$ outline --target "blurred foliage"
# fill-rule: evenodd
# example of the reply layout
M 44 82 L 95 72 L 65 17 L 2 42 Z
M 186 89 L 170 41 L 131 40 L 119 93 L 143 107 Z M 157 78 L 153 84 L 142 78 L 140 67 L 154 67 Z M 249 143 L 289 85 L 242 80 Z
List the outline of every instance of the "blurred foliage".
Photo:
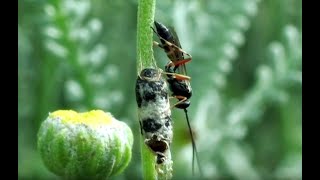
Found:
M 302 4 L 301 0 L 212 0 L 158 0 L 156 6 L 156 20 L 165 24 L 174 26 L 179 36 L 182 47 L 193 56 L 193 61 L 187 64 L 188 72 L 192 79 L 193 94 L 189 115 L 195 132 L 202 167 L 208 179 L 302 179 L 302 133 L 301 129 L 302 113 Z M 116 118 L 126 122 L 132 128 L 135 137 L 133 158 L 125 172 L 113 179 L 142 179 L 139 148 L 139 129 L 134 89 L 136 74 L 136 26 L 137 0 L 128 1 L 50 0 L 23 0 L 18 2 L 18 128 L 18 167 L 19 179 L 59 179 L 45 168 L 36 149 L 36 134 L 42 121 L 47 117 L 48 113 L 60 109 L 72 109 L 78 111 L 87 111 L 93 109 L 100 109 L 111 112 Z M 183 111 L 173 110 L 175 133 L 173 144 L 174 179 L 191 177 L 191 146 Z M 166 62 L 166 57 L 162 50 L 155 48 L 155 54 L 159 67 L 163 67 Z

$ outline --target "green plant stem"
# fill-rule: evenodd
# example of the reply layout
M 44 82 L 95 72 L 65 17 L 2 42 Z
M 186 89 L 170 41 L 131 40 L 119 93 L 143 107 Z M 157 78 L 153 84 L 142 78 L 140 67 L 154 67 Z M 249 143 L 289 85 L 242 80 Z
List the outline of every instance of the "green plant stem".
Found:
M 154 180 L 158 179 L 157 177 L 157 173 L 155 169 L 155 156 L 146 145 L 145 145 L 143 136 L 140 136 L 141 153 L 142 163 L 143 176 L 145 180 Z
M 155 0 L 139 0 L 138 9 L 137 30 L 137 66 L 138 74 L 143 68 L 152 67 L 156 68 L 156 64 L 153 55 L 153 36 L 151 27 L 153 23 L 154 19 L 155 7 Z
M 139 0 L 138 5 L 137 33 L 137 73 L 139 74 L 142 69 L 149 67 L 155 67 L 155 62 L 153 55 L 153 38 L 152 31 L 150 27 L 154 20 L 155 4 L 155 0 Z M 145 144 L 144 142 L 144 138 L 141 136 L 140 140 L 141 148 L 142 166 L 144 179 L 149 180 L 153 180 L 157 179 L 157 173 L 155 169 L 155 156 Z

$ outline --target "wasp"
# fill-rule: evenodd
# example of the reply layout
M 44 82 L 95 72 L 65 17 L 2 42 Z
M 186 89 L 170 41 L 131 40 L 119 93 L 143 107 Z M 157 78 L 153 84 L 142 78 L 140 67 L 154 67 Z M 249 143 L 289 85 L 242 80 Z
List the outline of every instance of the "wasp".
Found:
M 172 94 L 171 96 L 177 99 L 179 101 L 172 106 L 184 110 L 187 122 L 192 144 L 193 149 L 192 160 L 192 171 L 194 175 L 194 159 L 196 159 L 200 174 L 202 175 L 202 171 L 201 169 L 196 146 L 188 116 L 187 109 L 190 105 L 190 99 L 192 95 L 192 89 L 190 83 L 190 78 L 187 74 L 186 68 L 185 64 L 192 60 L 192 56 L 188 53 L 184 51 L 181 47 L 178 36 L 173 28 L 168 28 L 164 25 L 156 21 L 154 21 L 155 29 L 151 27 L 155 33 L 158 37 L 161 43 L 160 43 L 154 41 L 154 45 L 158 46 L 163 49 L 169 58 L 169 62 L 165 66 L 165 73 L 163 73 L 167 75 L 167 81 L 169 85 L 169 89 L 171 90 Z
M 140 72 L 137 78 L 135 92 L 136 90 L 136 100 L 138 107 L 138 114 L 141 134 L 144 135 L 145 143 L 156 156 L 156 164 L 160 165 L 164 163 L 171 163 L 171 158 L 167 162 L 167 152 L 169 149 L 172 142 L 173 134 L 170 103 L 169 101 L 168 86 L 166 82 L 162 77 L 162 69 L 146 68 Z

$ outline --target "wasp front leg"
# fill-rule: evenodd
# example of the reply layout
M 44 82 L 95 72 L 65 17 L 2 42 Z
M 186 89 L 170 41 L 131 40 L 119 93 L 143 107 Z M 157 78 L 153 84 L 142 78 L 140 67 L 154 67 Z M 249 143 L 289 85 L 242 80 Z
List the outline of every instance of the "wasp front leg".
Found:
M 164 46 L 156 41 L 153 41 L 153 45 L 156 46 L 160 47 L 160 48 L 164 49 Z
M 163 41 L 166 45 L 179 51 L 183 53 L 191 58 L 192 56 L 188 53 L 179 47 L 175 44 L 172 43 L 168 41 L 162 37 L 154 30 L 154 31 L 157 35 L 161 41 Z
M 190 57 L 187 59 L 191 59 L 187 61 L 190 61 L 192 58 L 192 56 L 188 53 L 179 47 L 175 44 L 171 42 L 170 42 L 166 39 L 160 36 L 156 30 L 152 27 L 151 27 L 154 32 L 159 38 L 162 43 L 162 44 L 159 43 L 154 41 L 154 43 L 153 44 L 163 49 L 166 49 L 164 48 L 166 44 L 166 47 L 167 45 L 170 50 L 171 48 L 171 51 L 175 51 L 176 50 Z

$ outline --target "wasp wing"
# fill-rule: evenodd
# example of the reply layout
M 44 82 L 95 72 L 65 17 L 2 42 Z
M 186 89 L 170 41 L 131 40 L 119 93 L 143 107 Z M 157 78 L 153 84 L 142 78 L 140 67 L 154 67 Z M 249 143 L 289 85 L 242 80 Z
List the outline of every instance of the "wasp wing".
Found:
M 181 48 L 179 49 L 176 48 L 175 49 L 176 58 L 175 61 L 177 62 L 185 59 L 184 56 L 184 52 L 180 51 L 182 50 L 179 50 L 182 49 L 178 36 L 175 30 L 171 25 L 169 28 L 171 33 L 172 33 L 173 38 L 173 42 L 170 43 L 172 43 L 178 47 Z M 180 64 L 182 65 L 179 65 L 177 69 L 179 74 L 186 75 L 187 75 L 187 72 L 185 64 Z

